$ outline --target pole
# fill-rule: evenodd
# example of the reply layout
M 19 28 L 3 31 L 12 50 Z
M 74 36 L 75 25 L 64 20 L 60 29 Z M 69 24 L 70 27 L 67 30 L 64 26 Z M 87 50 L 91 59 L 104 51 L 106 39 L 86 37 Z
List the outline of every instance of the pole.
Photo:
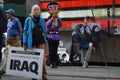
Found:
M 110 32 L 110 8 L 107 8 L 108 21 L 107 20 L 108 24 L 108 38 L 110 38 L 111 37 Z
M 96 22 L 95 20 L 94 11 L 93 13 L 93 8 L 91 8 L 92 15 L 93 17 L 93 21 Z
M 112 28 L 114 25 L 115 21 L 114 16 L 115 18 L 115 0 L 112 0 Z

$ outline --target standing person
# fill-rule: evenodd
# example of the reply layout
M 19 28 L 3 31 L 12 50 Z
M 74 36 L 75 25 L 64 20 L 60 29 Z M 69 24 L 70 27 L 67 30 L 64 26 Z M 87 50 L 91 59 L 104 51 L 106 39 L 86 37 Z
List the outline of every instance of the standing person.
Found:
M 49 57 L 51 65 L 51 68 L 57 68 L 57 62 L 58 58 L 57 55 L 57 51 L 59 43 L 60 37 L 59 33 L 59 29 L 62 25 L 62 23 L 58 16 L 58 15 L 53 14 L 51 18 L 47 21 L 48 35 L 47 34 L 49 48 Z
M 3 46 L 4 43 L 3 42 L 4 37 L 3 39 L 3 33 L 6 32 L 7 26 L 7 20 L 4 15 L 2 11 L 3 5 L 4 4 L 3 0 L 0 0 L 0 61 L 1 63 L 2 55 L 1 50 Z
M 7 45 L 10 45 L 16 47 L 20 46 L 20 37 L 22 32 L 22 28 L 20 20 L 16 17 L 15 16 L 15 11 L 13 9 L 10 9 L 6 10 L 7 15 L 6 13 L 8 19 L 7 28 Z
M 40 16 L 41 11 L 39 6 L 38 5 L 34 5 L 31 10 L 31 17 L 28 17 L 25 21 L 23 35 L 23 41 L 24 49 L 26 50 L 28 48 L 34 48 L 45 49 L 46 39 L 46 27 L 44 19 Z M 43 80 L 47 80 L 47 73 L 46 68 L 45 59 L 44 57 L 43 68 L 43 77 L 42 75 L 43 79 Z M 31 79 L 34 80 L 38 80 L 36 79 Z
M 93 46 L 92 42 L 91 31 L 90 25 L 91 21 L 91 19 L 88 15 L 86 18 L 85 16 L 84 23 L 85 21 L 84 30 L 84 34 L 86 38 L 83 42 L 80 42 L 80 47 L 81 57 L 82 67 L 87 68 L 88 66 L 88 62 L 91 56 Z

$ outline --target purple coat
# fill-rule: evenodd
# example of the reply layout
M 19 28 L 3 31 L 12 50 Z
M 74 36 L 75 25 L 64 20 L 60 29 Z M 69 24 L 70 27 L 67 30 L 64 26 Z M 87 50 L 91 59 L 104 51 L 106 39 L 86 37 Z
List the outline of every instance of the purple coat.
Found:
M 59 29 L 62 25 L 62 23 L 60 19 L 58 19 L 58 25 L 52 28 L 52 24 L 53 20 L 52 18 L 48 20 L 47 23 L 47 27 L 48 31 L 52 31 L 55 32 L 53 31 L 58 32 L 59 30 Z M 48 34 L 47 37 L 49 39 L 56 40 L 60 40 L 60 35 L 58 34 Z

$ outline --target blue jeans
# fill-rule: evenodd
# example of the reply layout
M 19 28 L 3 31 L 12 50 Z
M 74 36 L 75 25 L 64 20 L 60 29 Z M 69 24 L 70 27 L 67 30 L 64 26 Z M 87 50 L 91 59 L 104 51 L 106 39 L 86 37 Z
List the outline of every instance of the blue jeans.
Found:
M 81 53 L 81 62 L 84 63 L 85 61 L 88 62 L 91 56 L 91 53 L 92 53 L 92 47 L 93 47 L 93 44 L 92 43 L 87 43 L 87 45 L 85 44 L 85 46 L 82 47 L 82 49 L 80 50 L 81 51 L 80 53 Z M 87 50 L 86 48 L 88 48 Z M 86 47 L 87 46 L 87 47 Z
M 1 50 L 3 46 L 4 42 L 3 44 L 3 34 L 0 34 L 0 63 L 2 59 L 2 55 Z

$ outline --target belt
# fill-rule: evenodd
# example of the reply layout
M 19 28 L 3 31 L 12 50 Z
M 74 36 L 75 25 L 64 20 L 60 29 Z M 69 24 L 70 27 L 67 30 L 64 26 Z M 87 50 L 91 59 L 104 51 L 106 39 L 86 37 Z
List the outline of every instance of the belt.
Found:
M 59 32 L 57 31 L 50 31 L 49 34 L 59 34 Z

